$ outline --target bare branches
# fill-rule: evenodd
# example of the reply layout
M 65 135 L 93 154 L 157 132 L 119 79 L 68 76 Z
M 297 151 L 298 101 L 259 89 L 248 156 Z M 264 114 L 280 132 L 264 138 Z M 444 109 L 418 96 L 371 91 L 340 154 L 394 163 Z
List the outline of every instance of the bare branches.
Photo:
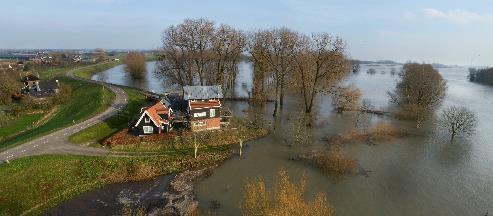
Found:
M 314 103 L 314 99 L 320 94 L 328 93 L 331 88 L 340 80 L 347 76 L 349 72 L 350 65 L 345 53 L 345 45 L 342 39 L 337 37 L 334 37 L 327 33 L 317 33 L 310 36 L 302 36 L 296 50 L 296 56 L 294 60 L 295 68 L 295 72 L 292 77 L 292 86 L 298 90 L 303 94 L 305 105 L 305 110 L 307 113 L 311 113 Z
M 245 38 L 243 33 L 227 25 L 222 25 L 218 27 L 211 21 L 204 19 L 188 19 L 178 25 L 169 27 L 163 34 L 162 41 L 163 47 L 157 72 L 160 75 L 170 84 L 181 86 L 186 85 L 224 85 L 223 90 L 232 89 L 236 78 L 238 64 L 245 45 Z
M 437 126 L 443 131 L 450 135 L 451 142 L 457 136 L 461 135 L 464 136 L 470 136 L 474 134 L 476 127 L 478 123 L 478 119 L 474 113 L 466 108 L 462 107 L 453 106 L 445 109 L 441 113 L 437 122 Z

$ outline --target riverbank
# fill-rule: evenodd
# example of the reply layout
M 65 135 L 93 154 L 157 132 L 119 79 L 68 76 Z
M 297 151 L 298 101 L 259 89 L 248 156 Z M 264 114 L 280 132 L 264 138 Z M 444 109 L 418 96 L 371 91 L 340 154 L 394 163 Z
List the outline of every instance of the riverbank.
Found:
M 0 166 L 0 192 L 0 214 L 15 215 L 24 213 L 35 214 L 40 214 L 62 202 L 74 197 L 83 192 L 102 187 L 108 184 L 143 180 L 173 173 L 180 173 L 187 170 L 196 170 L 220 164 L 231 156 L 233 152 L 232 144 L 229 139 L 219 139 L 213 144 L 205 142 L 200 147 L 196 158 L 193 149 L 168 147 L 168 152 L 147 156 L 130 156 L 118 155 L 103 157 L 57 155 L 47 155 L 22 158 Z M 256 134 L 250 133 L 253 137 L 244 137 L 245 140 L 257 138 L 266 134 Z M 188 146 L 185 142 L 177 142 L 176 145 Z M 172 145 L 168 143 L 162 145 Z

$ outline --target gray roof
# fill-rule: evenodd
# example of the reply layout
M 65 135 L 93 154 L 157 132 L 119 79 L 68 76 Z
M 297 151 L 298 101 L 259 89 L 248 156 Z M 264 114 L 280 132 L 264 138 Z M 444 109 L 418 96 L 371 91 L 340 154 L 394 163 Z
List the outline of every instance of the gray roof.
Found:
M 219 99 L 223 98 L 223 95 L 222 90 L 220 85 L 216 85 L 214 86 L 184 86 L 183 89 L 183 97 L 185 100 L 196 99 Z

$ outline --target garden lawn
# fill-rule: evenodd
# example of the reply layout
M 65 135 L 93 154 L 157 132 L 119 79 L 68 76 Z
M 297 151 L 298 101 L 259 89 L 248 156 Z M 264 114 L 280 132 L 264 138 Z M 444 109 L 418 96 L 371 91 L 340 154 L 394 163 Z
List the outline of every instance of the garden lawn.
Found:
M 47 122 L 40 126 L 26 131 L 11 139 L 1 142 L 0 143 L 0 149 L 5 149 L 14 145 L 22 143 L 50 133 L 60 128 L 64 128 L 87 119 L 92 116 L 105 110 L 115 98 L 115 94 L 106 88 L 104 89 L 98 85 L 86 82 L 63 77 L 59 80 L 64 84 L 70 85 L 72 89 L 72 98 L 66 103 L 60 106 L 55 114 Z
M 17 133 L 31 126 L 40 119 L 42 118 L 43 114 L 22 114 L 22 115 L 15 119 L 10 123 L 3 127 L 0 127 L 0 140 L 1 140 L 5 137 L 9 136 L 9 135 Z
M 126 88 L 124 89 L 129 97 L 128 103 L 119 113 L 109 118 L 103 122 L 95 125 L 91 127 L 85 129 L 69 137 L 69 140 L 74 143 L 78 143 L 99 142 L 120 130 L 127 127 L 128 123 L 137 115 L 140 113 L 141 107 L 145 105 L 146 101 L 145 96 L 135 89 Z

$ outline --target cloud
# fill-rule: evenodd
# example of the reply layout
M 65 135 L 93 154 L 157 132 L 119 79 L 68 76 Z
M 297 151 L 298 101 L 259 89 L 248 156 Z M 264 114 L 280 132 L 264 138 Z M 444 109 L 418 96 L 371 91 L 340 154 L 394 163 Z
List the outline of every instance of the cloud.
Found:
M 435 19 L 438 19 L 445 20 L 452 23 L 459 24 L 466 24 L 476 22 L 478 22 L 493 21 L 493 15 L 491 14 L 481 14 L 465 10 L 458 9 L 446 11 L 443 11 L 431 8 L 424 8 L 426 9 L 422 9 L 422 13 L 427 17 Z
M 415 13 L 407 11 L 408 12 L 404 12 L 402 15 L 403 18 L 407 20 L 413 20 L 418 17 L 417 16 Z

